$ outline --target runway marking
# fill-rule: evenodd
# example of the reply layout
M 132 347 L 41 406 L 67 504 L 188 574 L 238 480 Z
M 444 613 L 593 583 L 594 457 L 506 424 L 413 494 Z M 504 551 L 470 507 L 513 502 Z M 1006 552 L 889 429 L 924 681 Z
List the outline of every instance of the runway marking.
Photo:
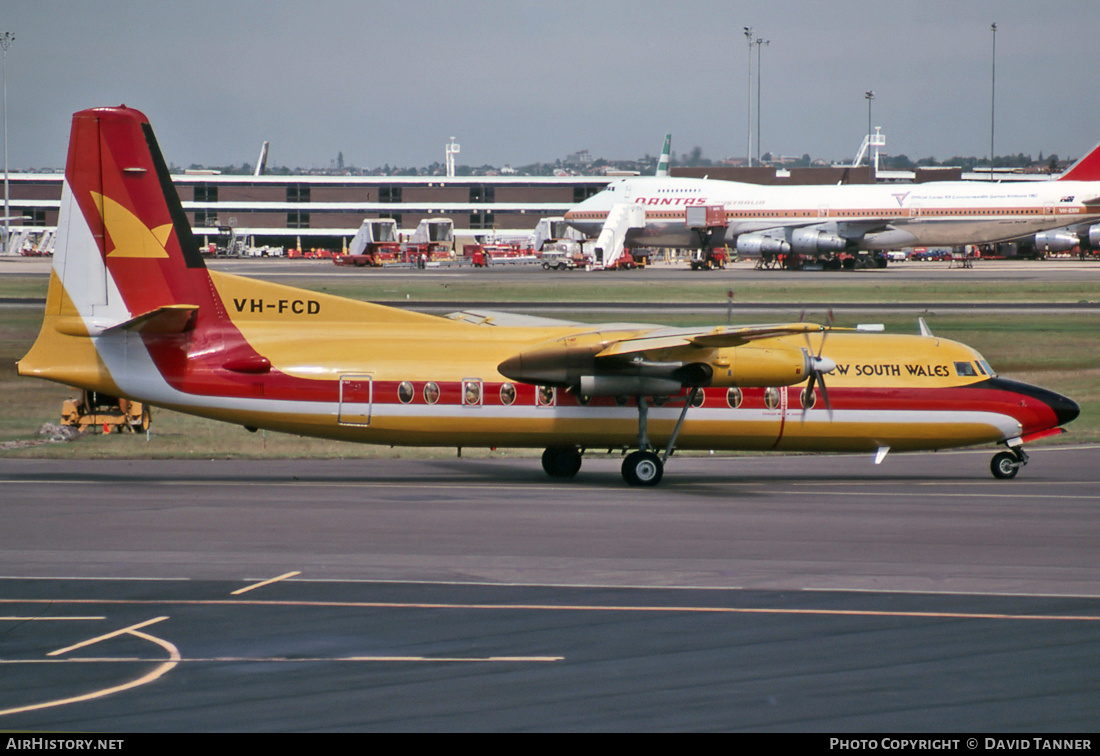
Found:
M 595 590 L 636 590 L 660 592 L 669 591 L 719 592 L 723 591 L 765 593 L 797 591 L 844 594 L 849 593 L 890 595 L 895 594 L 964 597 L 1028 598 L 1100 600 L 1100 593 L 1054 593 L 987 591 L 964 591 L 923 589 L 791 586 L 749 588 L 737 585 L 691 585 L 687 584 L 657 585 L 638 584 L 522 582 L 510 581 L 413 580 L 360 578 L 325 578 L 309 577 L 291 581 L 296 583 L 437 586 L 452 586 L 482 588 L 576 589 Z M 0 580 L 70 581 L 78 578 L 32 576 L 8 577 L 0 575 Z M 163 578 L 140 578 L 149 581 L 163 580 L 167 582 L 188 581 L 192 579 L 167 577 Z M 89 577 L 80 579 L 92 581 L 126 580 L 128 578 Z M 0 599 L 0 603 L 21 603 L 22 599 Z M 43 599 L 28 599 L 25 601 L 41 603 Z M 103 617 L 90 617 L 86 619 L 106 619 Z
M 146 480 L 135 478 L 132 483 L 142 486 L 185 487 L 192 488 L 199 487 L 237 488 L 282 487 L 293 485 L 324 488 L 383 489 L 418 490 L 443 490 L 454 491 L 457 485 L 462 485 L 466 491 L 490 488 L 495 491 L 550 492 L 565 492 L 581 490 L 606 490 L 606 486 L 590 484 L 578 484 L 567 487 L 551 484 L 499 483 L 492 481 L 472 480 L 464 476 L 455 476 L 439 483 L 413 483 L 403 480 L 391 482 L 364 481 L 360 482 L 341 482 L 318 480 L 292 480 L 284 478 L 274 478 L 269 482 L 222 480 Z M 79 486 L 96 485 L 116 487 L 119 482 L 82 479 L 65 481 L 53 480 L 24 479 L 19 481 L 0 480 L 1 485 L 68 486 Z M 742 486 L 761 486 L 765 483 L 752 481 L 738 484 Z
M 1048 500 L 1100 500 L 1100 495 L 1080 494 L 1046 494 L 1027 492 L 997 494 L 984 491 L 980 492 L 966 492 L 952 493 L 938 492 L 932 493 L 926 492 L 892 492 L 878 491 L 868 492 L 860 491 L 811 490 L 804 492 L 827 496 L 875 497 L 879 498 L 902 498 L 925 497 L 932 495 L 945 498 L 965 498 L 972 499 L 977 495 L 987 499 L 1014 499 L 1025 498 L 1029 500 L 1041 499 Z M 816 484 L 803 484 L 808 487 Z
M 617 612 L 644 613 L 737 614 L 927 618 L 1100 622 L 1100 616 L 1088 615 L 1055 615 L 885 610 L 857 609 L 807 609 L 754 607 L 689 606 L 578 604 L 521 604 L 410 602 L 394 602 L 262 600 L 245 601 L 210 599 L 206 600 L 46 599 L 0 599 L 0 603 L 102 604 L 140 606 L 192 606 L 338 608 L 438 610 Z M 90 643 L 90 641 L 53 653 L 59 653 Z M 103 640 L 111 635 L 93 640 Z
M 44 709 L 97 699 L 142 686 L 158 679 L 179 664 L 181 656 L 176 646 L 168 641 L 141 631 L 144 627 L 169 619 L 165 616 L 161 616 L 51 652 L 47 656 L 56 656 L 125 634 L 132 635 L 160 646 L 169 653 L 169 661 L 162 663 L 149 673 L 129 682 L 77 696 L 18 707 L 0 710 L 0 716 Z M 69 663 L 73 660 L 44 660 Z M 145 663 L 151 663 L 155 660 L 149 660 Z
M 276 577 L 272 578 L 232 591 L 230 595 L 240 595 L 248 592 L 301 574 L 299 571 L 288 572 Z
M 456 663 L 547 663 L 563 661 L 565 656 L 511 656 L 465 657 L 394 656 L 350 656 L 346 657 L 210 657 L 181 658 L 174 660 L 179 664 L 202 663 L 283 663 L 356 662 L 427 662 Z M 69 664 L 134 663 L 147 664 L 161 660 L 135 657 L 85 657 L 68 659 L 34 659 L 24 660 L 0 659 L 0 665 L 37 664 Z
M 75 580 L 94 580 L 98 581 L 117 580 L 121 582 L 139 582 L 143 581 L 160 582 L 190 582 L 190 578 L 79 578 L 75 576 L 67 576 L 67 574 L 62 574 L 62 576 L 43 576 L 43 574 L 37 574 L 37 576 L 25 576 L 25 574 L 0 574 L 0 580 L 63 580 L 67 582 Z
M 156 618 L 89 639 L 67 647 L 53 651 L 48 653 L 47 656 L 57 656 L 125 634 L 131 634 L 148 639 L 150 637 L 136 632 L 142 628 L 162 621 L 169 618 L 165 616 L 161 616 Z
M 0 616 L 0 621 L 16 621 L 20 622 L 29 621 L 92 621 L 105 620 L 106 616 Z

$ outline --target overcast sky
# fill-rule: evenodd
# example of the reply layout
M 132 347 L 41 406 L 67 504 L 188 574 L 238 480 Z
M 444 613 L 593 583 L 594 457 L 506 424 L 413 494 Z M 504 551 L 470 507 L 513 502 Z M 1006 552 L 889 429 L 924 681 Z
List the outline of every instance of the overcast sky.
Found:
M 266 0 L 0 0 L 0 29 L 17 35 L 7 55 L 9 161 L 13 170 L 63 165 L 72 111 L 123 102 L 148 114 L 168 161 L 180 166 L 254 163 L 262 140 L 271 141 L 271 164 L 305 167 L 328 167 L 341 151 L 347 164 L 420 166 L 443 161 L 443 146 L 453 134 L 461 144 L 460 164 L 522 164 L 557 159 L 581 149 L 613 160 L 657 153 L 667 130 L 679 154 L 698 146 L 710 159 L 744 155 L 747 147 L 748 48 L 741 29 L 748 25 L 771 44 L 762 49 L 762 148 L 778 154 L 850 160 L 867 129 L 866 89 L 874 90 L 873 123 L 884 127 L 888 154 L 943 158 L 989 153 L 992 45 L 991 22 L 997 23 L 995 152 L 1078 156 L 1100 141 L 1100 68 L 1097 61 L 1098 0 L 837 0 L 831 2 L 683 0 L 679 2 L 572 0 L 443 1 L 439 0 L 274 2 Z

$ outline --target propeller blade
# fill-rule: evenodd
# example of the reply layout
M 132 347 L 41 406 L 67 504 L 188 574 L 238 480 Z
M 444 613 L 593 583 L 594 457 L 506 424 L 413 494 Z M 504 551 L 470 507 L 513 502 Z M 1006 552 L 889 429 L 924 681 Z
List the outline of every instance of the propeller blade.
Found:
M 818 356 L 814 357 L 809 357 L 811 365 L 804 395 L 808 398 L 812 396 L 816 384 L 820 383 L 822 396 L 831 422 L 833 418 L 833 412 L 824 378 L 824 375 L 836 369 L 836 363 L 832 359 Z M 806 401 L 801 401 L 802 407 L 801 419 L 804 423 L 808 408 Z
M 802 397 L 808 398 L 813 396 L 814 386 L 817 376 L 816 371 L 811 371 L 806 387 L 803 394 L 800 394 L 800 401 L 802 408 L 800 422 L 804 424 L 809 407 L 806 400 Z
M 824 379 L 823 374 L 820 378 L 821 390 L 822 395 L 828 414 L 831 423 L 833 419 L 833 410 Z

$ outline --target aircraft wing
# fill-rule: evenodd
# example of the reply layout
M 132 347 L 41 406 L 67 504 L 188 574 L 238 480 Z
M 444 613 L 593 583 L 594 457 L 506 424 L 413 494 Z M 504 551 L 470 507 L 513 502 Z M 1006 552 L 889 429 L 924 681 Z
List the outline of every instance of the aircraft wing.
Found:
M 823 327 L 813 323 L 792 323 L 737 326 L 720 326 L 708 329 L 688 328 L 678 328 L 658 329 L 642 335 L 614 342 L 597 354 L 596 358 L 603 358 L 684 347 L 704 348 L 708 349 L 740 346 L 756 340 L 791 334 L 821 331 Z
M 821 331 L 823 326 L 811 323 L 791 323 L 703 328 L 655 328 L 647 330 L 617 331 L 599 330 L 572 334 L 541 344 L 509 357 L 497 366 L 501 374 L 514 380 L 538 384 L 565 386 L 575 385 L 583 379 L 617 377 L 629 373 L 669 379 L 694 381 L 709 378 L 710 368 L 706 364 L 708 351 L 719 348 L 741 346 L 751 342 L 780 336 Z M 780 351 L 789 352 L 799 370 L 804 365 L 804 349 L 784 344 Z M 746 357 L 749 363 L 742 368 L 751 373 L 753 357 Z
M 471 309 L 450 313 L 444 316 L 449 319 L 478 325 L 495 326 L 579 326 L 584 324 L 574 321 L 519 314 L 493 310 L 475 310 Z

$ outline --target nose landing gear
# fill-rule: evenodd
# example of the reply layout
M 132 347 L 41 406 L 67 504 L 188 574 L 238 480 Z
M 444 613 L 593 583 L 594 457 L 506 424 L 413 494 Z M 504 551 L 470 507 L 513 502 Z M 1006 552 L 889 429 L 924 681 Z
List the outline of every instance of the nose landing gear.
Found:
M 1029 457 L 1022 447 L 1015 447 L 1010 450 L 998 453 L 991 460 L 991 471 L 993 476 L 999 479 L 1011 479 L 1016 476 L 1020 468 L 1026 465 Z

